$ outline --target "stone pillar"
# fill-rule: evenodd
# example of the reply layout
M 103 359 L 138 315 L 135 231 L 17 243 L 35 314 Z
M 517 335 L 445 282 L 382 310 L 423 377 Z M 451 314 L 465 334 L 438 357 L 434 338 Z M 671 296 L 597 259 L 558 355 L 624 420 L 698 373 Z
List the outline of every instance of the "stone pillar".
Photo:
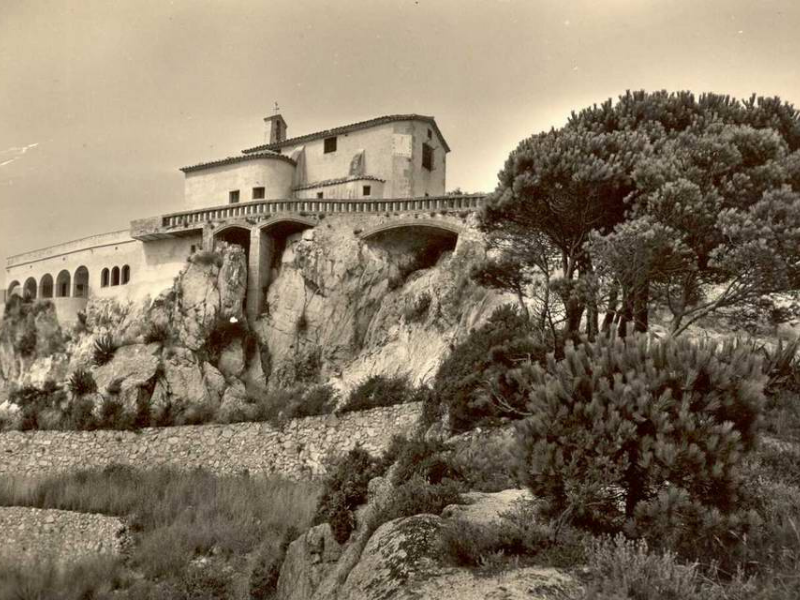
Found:
M 202 230 L 202 249 L 205 251 L 213 251 L 213 244 L 214 240 L 213 229 L 210 224 L 204 224 Z
M 248 277 L 246 307 L 248 320 L 252 325 L 262 310 L 263 304 L 262 281 L 262 264 L 261 255 L 262 237 L 261 230 L 257 228 L 253 228 L 250 232 L 250 244 L 248 266 Z

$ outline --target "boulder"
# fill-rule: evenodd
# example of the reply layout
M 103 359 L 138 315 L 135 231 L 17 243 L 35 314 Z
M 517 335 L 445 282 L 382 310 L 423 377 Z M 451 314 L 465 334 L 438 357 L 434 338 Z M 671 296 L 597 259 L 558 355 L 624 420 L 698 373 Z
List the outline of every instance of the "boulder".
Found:
M 218 412 L 218 417 L 224 422 L 232 422 L 247 412 L 248 406 L 246 389 L 244 385 L 241 381 L 235 380 L 225 389 Z
M 194 404 L 208 403 L 211 398 L 205 384 L 203 369 L 192 351 L 186 348 L 177 347 L 169 349 L 168 356 L 165 352 L 164 365 L 164 386 L 172 402 Z
M 342 546 L 336 542 L 329 524 L 325 523 L 312 528 L 291 543 L 288 548 L 280 574 L 277 589 L 277 597 L 286 600 L 307 600 L 311 598 L 325 575 L 334 567 L 342 553 Z
M 158 369 L 160 344 L 156 343 L 149 344 L 133 344 L 117 348 L 111 361 L 104 365 L 95 368 L 93 375 L 99 391 L 103 392 L 108 389 L 111 384 L 119 384 L 121 393 L 145 385 L 154 377 Z

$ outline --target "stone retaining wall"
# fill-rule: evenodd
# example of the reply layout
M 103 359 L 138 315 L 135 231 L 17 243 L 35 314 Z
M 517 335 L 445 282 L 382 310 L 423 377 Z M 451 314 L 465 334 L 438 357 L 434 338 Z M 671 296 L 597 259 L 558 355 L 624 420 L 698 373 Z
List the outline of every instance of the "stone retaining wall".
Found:
M 323 472 L 323 461 L 328 454 L 345 452 L 358 443 L 373 454 L 382 452 L 395 434 L 410 434 L 418 423 L 422 408 L 421 402 L 364 411 L 291 420 L 281 431 L 266 423 L 250 423 L 143 429 L 139 432 L 96 431 L 90 432 L 33 431 L 0 433 L 0 474 L 39 476 L 83 468 L 100 467 L 115 463 L 145 468 L 165 465 L 189 469 L 201 467 L 218 474 L 231 474 L 243 472 L 266 474 L 273 473 L 296 479 L 320 476 Z
M 39 563 L 51 561 L 59 563 L 70 562 L 103 554 L 111 556 L 121 553 L 125 542 L 125 527 L 120 519 L 101 515 L 58 510 L 12 507 L 1 507 L 0 512 L 0 531 L 2 535 L 0 546 L 0 560 L 8 560 L 16 564 L 29 561 Z

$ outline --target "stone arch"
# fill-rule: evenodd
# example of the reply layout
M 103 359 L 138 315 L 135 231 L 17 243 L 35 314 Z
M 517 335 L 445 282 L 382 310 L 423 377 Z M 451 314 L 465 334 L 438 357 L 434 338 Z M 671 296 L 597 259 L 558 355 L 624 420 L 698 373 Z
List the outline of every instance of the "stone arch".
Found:
M 89 292 L 89 272 L 86 266 L 81 266 L 76 269 L 73 279 L 73 297 L 79 297 L 88 298 Z
M 130 279 L 130 266 L 125 264 L 122 268 L 121 273 L 121 284 L 124 285 L 129 283 Z
M 464 228 L 458 225 L 443 220 L 406 218 L 387 222 L 364 230 L 359 236 L 363 241 L 374 237 L 382 233 L 396 229 L 407 228 L 421 228 L 438 230 L 447 234 L 454 234 L 457 236 L 464 232 Z
M 6 300 L 10 299 L 13 295 L 22 296 L 22 290 L 20 282 L 17 280 L 12 280 L 9 285 L 6 292 Z
M 111 286 L 118 286 L 120 283 L 120 271 L 119 267 L 115 266 L 112 270 L 111 273 Z
M 290 215 L 278 217 L 258 225 L 258 229 L 262 231 L 262 232 L 276 228 L 292 228 L 292 224 L 296 225 L 296 230 L 300 230 L 314 227 L 318 224 L 315 220 L 305 217 Z
M 68 270 L 63 270 L 56 276 L 55 291 L 55 297 L 70 297 L 71 276 Z
M 101 272 L 101 287 L 108 287 L 110 283 L 110 271 L 108 268 L 104 268 Z
M 49 299 L 53 298 L 54 294 L 54 281 L 52 275 L 46 274 L 41 277 L 39 284 L 39 288 L 38 297 L 42 299 Z
M 35 278 L 29 277 L 25 282 L 23 286 L 23 298 L 27 300 L 33 300 L 37 298 L 37 291 L 38 287 Z

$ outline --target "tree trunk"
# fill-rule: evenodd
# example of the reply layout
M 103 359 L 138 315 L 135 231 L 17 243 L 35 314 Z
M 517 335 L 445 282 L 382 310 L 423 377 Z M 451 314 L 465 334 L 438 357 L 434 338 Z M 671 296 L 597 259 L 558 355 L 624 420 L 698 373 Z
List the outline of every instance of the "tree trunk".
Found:
M 618 296 L 619 288 L 618 283 L 615 282 L 610 289 L 607 307 L 602 326 L 602 332 L 607 333 L 609 332 L 616 316 L 617 312 Z
M 622 310 L 618 314 L 618 336 L 624 338 L 628 333 L 628 323 L 633 319 L 633 301 L 631 291 L 627 288 L 623 288 Z
M 637 288 L 634 295 L 633 304 L 634 331 L 639 332 L 645 332 L 648 330 L 649 322 L 649 281 L 646 281 Z

